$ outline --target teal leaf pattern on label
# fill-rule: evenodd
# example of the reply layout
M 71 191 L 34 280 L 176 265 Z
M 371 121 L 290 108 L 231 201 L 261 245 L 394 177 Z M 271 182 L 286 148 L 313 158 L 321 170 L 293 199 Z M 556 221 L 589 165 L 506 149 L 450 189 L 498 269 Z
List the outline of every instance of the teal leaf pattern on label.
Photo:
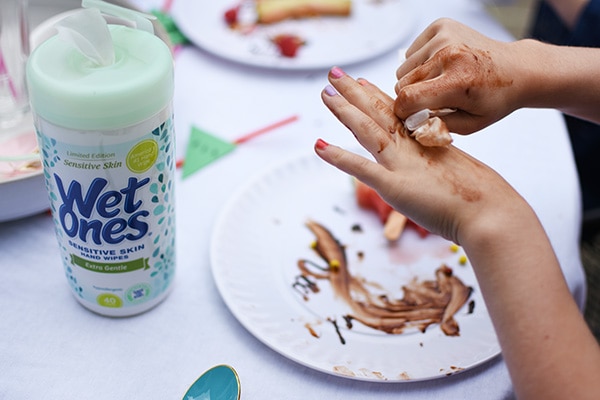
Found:
M 175 144 L 172 116 L 156 128 L 148 132 L 138 140 L 150 139 L 157 142 L 159 152 L 157 160 L 144 175 L 152 178 L 146 191 L 146 208 L 152 214 L 148 218 L 151 222 L 144 250 L 135 250 L 128 261 L 120 264 L 131 266 L 119 273 L 116 269 L 111 270 L 111 264 L 106 260 L 98 261 L 98 265 L 105 267 L 105 271 L 100 272 L 98 267 L 91 262 L 85 264 L 80 259 L 84 255 L 68 240 L 77 240 L 69 238 L 62 228 L 58 210 L 61 204 L 61 197 L 55 184 L 54 171 L 63 164 L 62 155 L 70 145 L 58 141 L 37 131 L 38 141 L 42 155 L 45 183 L 50 201 L 50 206 L 56 234 L 60 247 L 65 275 L 74 294 L 85 302 L 96 304 L 100 292 L 104 291 L 105 298 L 121 298 L 123 302 L 122 307 L 138 305 L 164 294 L 172 282 L 175 272 L 175 206 L 174 199 L 175 159 L 172 155 Z M 93 278 L 93 274 L 118 276 L 135 274 L 137 281 L 118 288 L 116 284 L 108 284 L 100 280 L 100 284 Z M 136 268 L 137 264 L 129 262 L 142 257 L 144 261 L 144 268 Z M 136 243 L 128 243 L 133 247 L 137 247 Z M 94 152 L 88 148 L 89 154 Z M 115 257 L 120 254 L 116 250 Z M 143 249 L 144 245 L 138 247 Z

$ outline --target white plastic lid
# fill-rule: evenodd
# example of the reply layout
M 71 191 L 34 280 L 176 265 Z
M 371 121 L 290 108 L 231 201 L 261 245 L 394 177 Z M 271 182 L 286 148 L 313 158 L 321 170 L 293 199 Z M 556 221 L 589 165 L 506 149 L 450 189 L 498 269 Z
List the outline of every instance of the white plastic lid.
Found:
M 171 102 L 174 90 L 173 61 L 170 50 L 166 44 L 153 34 L 121 25 L 107 25 L 114 50 L 114 60 L 107 65 L 102 65 L 93 61 L 74 45 L 55 36 L 42 43 L 32 52 L 27 65 L 27 77 L 31 105 L 35 114 L 56 125 L 78 130 L 111 130 L 129 126 L 140 122 L 160 111 Z

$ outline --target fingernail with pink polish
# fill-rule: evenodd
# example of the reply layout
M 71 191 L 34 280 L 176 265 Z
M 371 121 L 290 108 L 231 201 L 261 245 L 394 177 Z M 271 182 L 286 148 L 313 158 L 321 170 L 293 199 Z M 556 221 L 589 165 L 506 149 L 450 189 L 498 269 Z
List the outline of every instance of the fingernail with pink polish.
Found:
M 319 138 L 319 140 L 318 138 L 315 144 L 315 147 L 319 150 L 323 150 L 329 146 L 329 144 L 325 141 L 323 139 Z
M 340 68 L 338 67 L 333 67 L 331 70 L 331 75 L 335 78 L 339 78 L 347 74 Z
M 327 85 L 324 90 L 326 94 L 330 96 L 334 96 L 337 95 L 337 91 L 331 85 Z

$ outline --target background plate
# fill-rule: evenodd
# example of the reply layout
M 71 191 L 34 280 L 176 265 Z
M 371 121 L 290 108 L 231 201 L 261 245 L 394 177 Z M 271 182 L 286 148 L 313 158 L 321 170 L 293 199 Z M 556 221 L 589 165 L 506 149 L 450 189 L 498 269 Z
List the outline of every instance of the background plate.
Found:
M 36 214 L 45 210 L 49 209 L 49 200 L 46 192 L 41 162 L 34 163 L 30 162 L 11 162 L 3 161 L 2 157 L 7 157 L 28 154 L 37 148 L 37 144 L 32 120 L 30 114 L 23 119 L 22 123 L 10 130 L 1 132 L 0 139 L 0 222 L 12 220 Z
M 218 56 L 248 65 L 280 69 L 300 70 L 329 68 L 335 65 L 342 66 L 364 61 L 401 46 L 413 31 L 416 20 L 415 13 L 407 0 L 385 0 L 380 2 L 369 0 L 358 0 L 353 2 L 353 14 L 346 18 L 327 17 L 287 21 L 258 27 L 250 33 L 245 35 L 228 27 L 224 21 L 224 12 L 236 4 L 239 0 L 215 0 L 209 1 L 179 0 L 173 3 L 172 14 L 182 32 L 196 45 Z M 275 46 L 271 44 L 269 38 L 282 33 L 299 35 L 306 43 L 294 58 L 286 58 L 279 55 Z
M 396 245 L 390 246 L 382 236 L 382 227 L 376 216 L 356 207 L 351 178 L 313 156 L 298 159 L 261 175 L 238 193 L 224 209 L 216 224 L 211 243 L 211 262 L 214 279 L 226 304 L 244 327 L 265 344 L 281 354 L 304 365 L 326 373 L 359 380 L 396 382 L 440 378 L 474 367 L 499 354 L 500 348 L 470 265 L 459 265 L 458 259 L 463 253 L 450 251 L 450 243 L 433 234 L 424 239 L 408 227 Z M 443 263 L 448 264 L 465 284 L 473 287 L 474 311 L 469 315 L 466 305 L 454 316 L 460 327 L 460 337 L 446 337 L 437 324 L 429 327 L 425 333 L 413 329 L 399 335 L 391 335 L 356 324 L 349 331 L 340 317 L 349 311 L 346 306 L 334 297 L 327 283 L 319 283 L 320 293 L 310 295 L 307 302 L 292 286 L 298 273 L 297 261 L 302 258 L 318 260 L 309 245 L 315 238 L 304 225 L 308 218 L 324 225 L 345 245 L 351 273 L 382 285 L 391 293 L 398 294 L 402 285 L 414 278 L 433 280 L 435 270 Z M 339 336 L 329 319 L 338 319 L 340 331 Z M 351 227 L 358 223 L 363 232 L 356 232 Z

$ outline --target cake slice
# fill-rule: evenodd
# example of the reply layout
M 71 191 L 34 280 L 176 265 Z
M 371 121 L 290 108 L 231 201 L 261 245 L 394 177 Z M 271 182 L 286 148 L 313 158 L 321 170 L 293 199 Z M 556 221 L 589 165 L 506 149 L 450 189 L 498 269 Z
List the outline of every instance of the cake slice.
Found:
M 258 16 L 258 23 L 263 24 L 268 24 L 277 22 L 288 19 L 308 18 L 319 16 L 348 16 L 351 12 L 351 0 L 256 0 L 256 8 Z

